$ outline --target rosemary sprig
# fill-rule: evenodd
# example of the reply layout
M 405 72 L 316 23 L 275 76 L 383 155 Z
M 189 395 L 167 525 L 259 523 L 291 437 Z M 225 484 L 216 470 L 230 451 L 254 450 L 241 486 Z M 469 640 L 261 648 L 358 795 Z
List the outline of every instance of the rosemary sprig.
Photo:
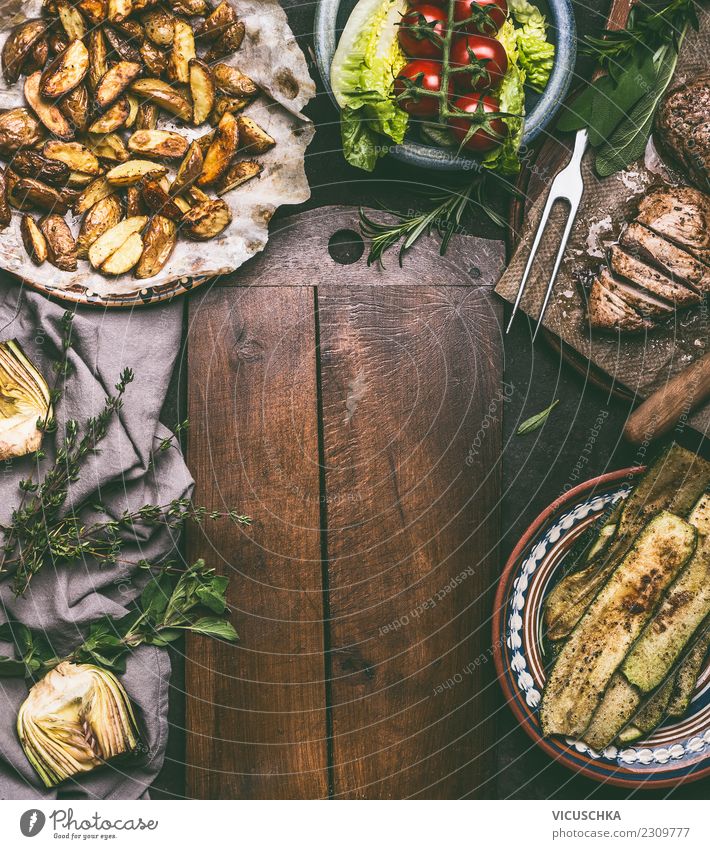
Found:
M 440 255 L 445 255 L 452 235 L 462 230 L 461 222 L 469 205 L 479 208 L 498 226 L 505 226 L 505 222 L 486 200 L 486 182 L 488 175 L 484 173 L 476 176 L 467 187 L 461 190 L 444 190 L 431 198 L 432 207 L 422 212 L 411 211 L 404 213 L 385 208 L 386 213 L 395 216 L 396 221 L 392 223 L 372 220 L 361 208 L 359 212 L 361 233 L 371 242 L 367 262 L 383 264 L 383 254 L 401 242 L 398 255 L 400 267 L 406 253 L 422 236 L 436 232 L 441 238 Z M 500 181 L 510 190 L 507 183 Z
M 127 615 L 120 619 L 105 618 L 92 625 L 84 641 L 66 656 L 58 655 L 44 632 L 35 631 L 18 622 L 8 622 L 0 627 L 0 639 L 14 643 L 16 658 L 0 657 L 0 677 L 21 677 L 38 679 L 62 662 L 92 663 L 117 672 L 124 671 L 126 654 L 143 644 L 166 646 L 179 638 L 187 631 L 233 642 L 239 637 L 229 621 L 226 594 L 229 579 L 217 575 L 214 570 L 206 567 L 204 561 L 199 560 L 185 570 L 171 562 L 153 572 L 141 596 Z M 152 570 L 151 564 L 143 564 Z

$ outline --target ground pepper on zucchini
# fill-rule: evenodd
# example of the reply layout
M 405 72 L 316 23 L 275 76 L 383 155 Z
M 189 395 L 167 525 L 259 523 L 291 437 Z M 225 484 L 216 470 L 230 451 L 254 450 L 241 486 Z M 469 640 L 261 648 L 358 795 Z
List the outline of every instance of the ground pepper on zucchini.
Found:
M 561 734 L 583 741 L 597 752 L 613 744 L 624 747 L 649 734 L 668 717 L 681 718 L 688 708 L 710 644 L 710 463 L 675 444 L 669 446 L 640 478 L 630 495 L 597 525 L 597 537 L 576 554 L 576 569 L 565 576 L 547 597 L 544 614 L 545 636 L 553 659 L 542 699 L 540 713 L 544 734 Z M 608 614 L 614 605 L 624 632 L 618 636 Z M 639 558 L 640 548 L 649 549 Z
M 524 0 L 437 0 L 409 5 L 405 0 L 360 0 L 353 10 L 340 39 L 331 67 L 331 86 L 341 111 L 341 131 L 344 155 L 352 165 L 370 171 L 391 146 L 402 143 L 408 130 L 428 144 L 463 149 L 478 155 L 485 167 L 504 175 L 516 174 L 520 166 L 518 152 L 522 138 L 526 85 L 539 92 L 545 87 L 552 69 L 555 48 L 547 39 L 545 18 L 537 7 Z

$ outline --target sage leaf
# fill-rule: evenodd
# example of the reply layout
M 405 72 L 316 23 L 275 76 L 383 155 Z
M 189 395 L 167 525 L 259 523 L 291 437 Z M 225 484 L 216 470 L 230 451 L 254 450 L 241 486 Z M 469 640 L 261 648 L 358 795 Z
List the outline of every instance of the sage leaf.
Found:
M 236 641 L 238 637 L 237 633 L 231 624 L 223 619 L 216 617 L 204 617 L 191 624 L 186 629 L 193 632 L 230 641 Z
M 541 427 L 545 422 L 554 408 L 556 407 L 559 402 L 558 398 L 548 407 L 544 410 L 532 416 L 523 422 L 518 428 L 516 432 L 517 435 L 523 435 L 534 431 Z

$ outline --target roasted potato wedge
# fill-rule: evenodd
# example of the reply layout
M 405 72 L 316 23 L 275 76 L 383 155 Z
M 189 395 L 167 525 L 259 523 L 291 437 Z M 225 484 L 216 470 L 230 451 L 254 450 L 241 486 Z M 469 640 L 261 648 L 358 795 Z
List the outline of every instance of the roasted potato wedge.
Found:
M 190 92 L 193 104 L 193 124 L 198 125 L 206 121 L 213 109 L 215 100 L 215 84 L 212 73 L 208 65 L 201 60 L 195 58 L 189 61 L 189 82 Z
M 127 129 L 132 129 L 135 125 L 138 115 L 140 104 L 135 95 L 127 94 L 126 96 L 129 106 L 129 113 L 124 123 L 124 127 Z
M 111 169 L 106 175 L 109 184 L 115 187 L 123 187 L 134 185 L 142 180 L 148 174 L 154 175 L 159 178 L 167 173 L 166 168 L 152 161 L 136 159 L 128 161 Z
M 190 121 L 192 117 L 192 107 L 188 100 L 177 90 L 168 83 L 156 78 L 143 78 L 135 81 L 131 86 L 131 91 L 141 99 L 147 100 L 185 121 Z
M 151 9 L 144 14 L 141 19 L 147 38 L 156 45 L 160 47 L 172 47 L 174 36 L 174 26 L 175 20 L 174 16 L 163 10 L 157 9 Z
M 69 207 L 59 191 L 55 188 L 34 178 L 23 177 L 13 186 L 12 195 L 17 201 L 19 206 L 24 209 L 28 207 L 60 215 L 65 215 Z
M 100 173 L 100 164 L 95 154 L 83 145 L 77 142 L 66 142 L 51 140 L 45 143 L 42 150 L 43 155 L 50 160 L 54 160 L 66 164 L 70 170 L 95 176 Z
M 70 190 L 80 190 L 92 183 L 95 176 L 77 171 L 71 171 L 65 187 Z M 72 201 L 69 205 L 70 206 L 74 205 Z
M 239 152 L 252 155 L 263 153 L 271 149 L 276 143 L 275 139 L 272 137 L 252 119 L 246 116 L 240 116 L 237 118 L 239 129 Z
M 89 260 L 94 268 L 100 268 L 125 242 L 131 235 L 141 233 L 148 220 L 146 216 L 135 216 L 121 221 L 102 234 L 89 248 Z
M 219 196 L 221 196 L 254 178 L 260 175 L 263 170 L 263 166 L 255 160 L 241 160 L 233 162 L 220 182 L 216 191 Z
M 42 96 L 39 89 L 42 72 L 37 71 L 25 79 L 24 90 L 25 99 L 45 127 L 53 134 L 62 139 L 71 139 L 75 131 L 67 119 L 53 103 Z
M 62 53 L 69 45 L 69 40 L 63 30 L 50 32 L 48 36 L 48 51 L 51 56 L 56 56 Z
M 89 96 L 85 85 L 81 84 L 65 96 L 59 105 L 60 110 L 76 131 L 83 131 L 87 129 L 89 114 Z
M 153 277 L 164 267 L 177 241 L 177 226 L 175 222 L 162 215 L 155 215 L 151 219 L 143 236 L 143 252 L 134 274 L 136 278 L 144 279 Z
M 141 197 L 148 211 L 157 214 L 163 215 L 173 220 L 178 221 L 182 220 L 183 212 L 170 196 L 161 183 L 159 179 L 148 177 L 141 182 Z
M 132 153 L 163 159 L 183 159 L 188 149 L 189 143 L 183 136 L 176 132 L 154 129 L 156 130 L 138 130 L 131 135 L 128 141 L 128 148 Z
M 223 36 L 228 28 L 238 22 L 238 17 L 236 12 L 232 6 L 227 2 L 221 2 L 207 18 L 195 30 L 195 34 L 197 38 L 210 42 L 215 41 Z
M 126 190 L 126 213 L 127 217 L 131 217 L 145 214 L 145 209 L 142 198 L 141 191 L 137 186 L 129 186 Z
M 28 75 L 38 70 L 43 69 L 49 57 L 49 43 L 47 37 L 42 37 L 36 42 L 22 68 L 22 72 Z
M 225 112 L 229 112 L 236 114 L 243 110 L 252 101 L 247 98 L 240 98 L 222 95 L 216 97 L 213 109 L 209 116 L 209 121 L 213 126 L 217 126 Z
M 169 0 L 169 4 L 172 10 L 178 14 L 188 17 L 203 16 L 209 12 L 209 8 L 206 0 Z
M 39 89 L 42 96 L 50 100 L 56 100 L 62 97 L 75 88 L 82 82 L 89 69 L 89 53 L 83 42 L 77 39 L 71 42 L 68 47 L 51 62 L 41 75 Z
M 96 104 L 100 110 L 104 110 L 121 96 L 132 82 L 142 73 L 142 65 L 139 63 L 122 60 L 109 69 L 103 76 L 99 82 L 95 94 Z
M 88 132 L 98 134 L 105 134 L 112 133 L 119 129 L 124 127 L 127 120 L 130 114 L 130 106 L 126 97 L 121 97 L 111 105 L 104 114 L 100 116 L 89 126 Z
M 222 36 L 216 41 L 212 45 L 204 57 L 205 61 L 211 63 L 234 52 L 240 47 L 245 35 L 245 26 L 243 22 L 238 22 L 227 28 Z
M 10 205 L 16 209 L 28 211 L 34 209 L 32 203 L 15 195 L 15 189 L 21 178 L 12 170 L 8 168 L 5 173 L 6 185 L 6 197 Z
M 217 63 L 212 68 L 212 72 L 216 87 L 224 93 L 238 97 L 252 97 L 256 95 L 258 91 L 258 87 L 254 81 L 237 69 L 224 63 Z
M 101 266 L 102 273 L 111 276 L 116 276 L 124 274 L 130 271 L 139 261 L 143 252 L 143 242 L 140 233 L 133 233 L 126 240 Z
M 107 18 L 112 23 L 122 22 L 131 14 L 133 7 L 131 0 L 107 0 Z
M 140 63 L 141 60 L 139 50 L 131 44 L 128 38 L 125 38 L 118 34 L 112 27 L 104 26 L 103 30 L 107 41 L 112 51 L 121 59 L 125 61 Z
M 141 43 L 145 40 L 145 32 L 142 25 L 136 19 L 129 19 L 122 22 L 117 22 L 113 23 L 113 27 L 135 47 L 139 48 Z
M 96 26 L 106 20 L 107 12 L 107 5 L 106 0 L 79 0 L 76 4 L 77 7 L 90 24 Z
M 0 168 L 0 228 L 5 228 L 11 223 L 12 217 L 12 211 L 8 200 L 7 189 L 7 179 L 5 169 Z
M 187 194 L 192 202 L 197 205 L 210 201 L 210 197 L 201 189 L 195 185 L 193 185 L 187 190 Z
M 203 162 L 203 156 L 201 148 L 197 142 L 193 142 L 190 146 L 178 170 L 175 178 L 170 188 L 169 192 L 172 196 L 176 196 L 192 185 L 198 178 L 202 172 Z
M 45 135 L 43 126 L 27 108 L 19 107 L 0 114 L 0 155 L 11 156 L 19 150 L 33 147 L 42 141 Z
M 20 150 L 12 159 L 12 170 L 22 177 L 33 177 L 54 186 L 62 186 L 66 184 L 69 178 L 71 169 L 63 162 L 49 160 L 37 150 Z
M 79 39 L 83 39 L 87 33 L 87 29 L 84 19 L 79 11 L 66 0 L 58 0 L 56 4 L 57 13 L 62 26 L 69 40 L 72 41 Z
M 87 211 L 82 221 L 76 243 L 78 259 L 87 259 L 91 245 L 102 235 L 121 221 L 123 211 L 121 202 L 117 195 L 112 194 L 103 198 Z
M 166 54 L 151 41 L 147 39 L 144 40 L 139 49 L 144 64 L 149 74 L 155 77 L 159 77 L 167 72 L 168 64 L 168 58 Z
M 232 160 L 237 151 L 239 143 L 239 130 L 238 121 L 231 113 L 227 112 L 223 116 L 217 128 L 215 137 L 204 157 L 203 168 L 201 173 L 197 180 L 197 185 L 201 187 L 209 186 L 218 182 L 227 171 Z
M 88 37 L 88 48 L 90 60 L 90 65 L 88 75 L 88 82 L 92 91 L 96 91 L 99 83 L 109 69 L 108 60 L 108 51 L 106 41 L 103 34 L 103 30 L 99 28 L 93 28 Z
M 141 103 L 136 117 L 135 126 L 136 130 L 144 130 L 156 129 L 157 125 L 159 109 L 155 104 L 149 103 Z
M 2 49 L 2 68 L 4 77 L 7 83 L 11 85 L 17 82 L 27 61 L 32 55 L 33 50 L 38 42 L 44 38 L 49 24 L 43 19 L 30 19 L 12 29 Z
M 88 132 L 83 140 L 86 146 L 99 158 L 111 162 L 122 163 L 128 160 L 130 156 L 120 135 L 115 133 L 103 135 L 92 135 Z
M 204 159 L 210 146 L 214 140 L 216 135 L 216 128 L 206 133 L 194 140 L 199 145 Z
M 38 265 L 42 265 L 47 259 L 48 253 L 47 240 L 35 221 L 30 215 L 24 214 L 21 219 L 20 228 L 21 237 L 26 251 L 32 262 Z
M 59 269 L 65 271 L 75 271 L 77 267 L 77 260 L 76 245 L 70 229 L 62 216 L 58 214 L 50 214 L 40 221 L 40 229 L 46 240 L 47 246 L 47 257 L 50 263 Z
M 205 241 L 213 238 L 218 235 L 231 223 L 232 217 L 229 207 L 223 200 L 209 200 L 194 207 L 183 216 L 181 224 L 183 230 L 192 240 Z
M 105 177 L 101 176 L 90 184 L 87 188 L 82 191 L 73 205 L 73 210 L 76 215 L 81 214 L 88 211 L 105 198 L 115 194 L 115 189 L 109 183 Z
M 187 84 L 190 78 L 189 71 L 189 62 L 196 58 L 194 35 L 191 26 L 181 18 L 176 18 L 174 24 L 174 38 L 167 72 L 170 79 L 177 82 Z

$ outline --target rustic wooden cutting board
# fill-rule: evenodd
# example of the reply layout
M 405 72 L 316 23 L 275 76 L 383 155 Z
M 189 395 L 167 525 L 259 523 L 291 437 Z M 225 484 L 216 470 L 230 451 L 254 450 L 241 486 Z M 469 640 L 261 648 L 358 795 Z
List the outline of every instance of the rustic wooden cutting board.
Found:
M 230 599 L 241 641 L 236 647 L 190 638 L 187 650 L 187 796 L 204 798 L 443 797 L 484 796 L 495 768 L 492 704 L 495 684 L 490 654 L 491 593 L 498 576 L 501 422 L 503 412 L 501 310 L 491 291 L 505 261 L 502 243 L 457 236 L 443 259 L 434 238 L 422 241 L 399 267 L 393 253 L 385 270 L 367 266 L 353 208 L 328 207 L 280 221 L 264 254 L 206 294 L 196 293 L 189 308 L 189 463 L 196 480 L 196 502 L 215 508 L 235 505 L 255 519 L 247 532 L 222 522 L 190 534 L 189 556 L 202 556 L 231 578 Z

